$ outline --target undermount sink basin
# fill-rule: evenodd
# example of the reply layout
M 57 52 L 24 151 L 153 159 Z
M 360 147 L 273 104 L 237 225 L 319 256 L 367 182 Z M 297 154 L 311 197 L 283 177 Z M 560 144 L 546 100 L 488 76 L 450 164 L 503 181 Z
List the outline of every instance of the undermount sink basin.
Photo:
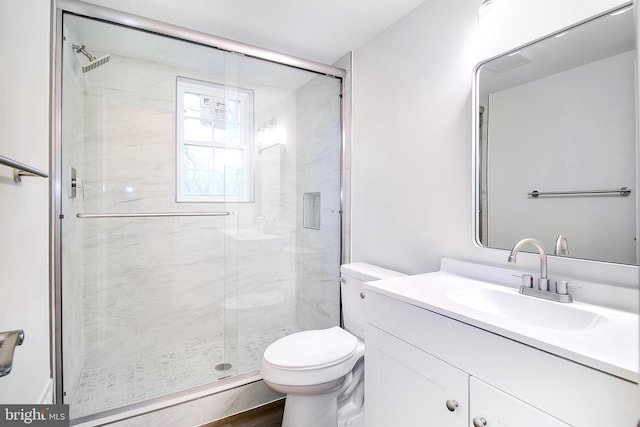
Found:
M 452 291 L 447 293 L 449 299 L 468 308 L 488 314 L 538 327 L 559 330 L 585 330 L 597 327 L 607 322 L 607 318 L 599 314 L 584 310 L 572 304 L 562 304 L 519 294 L 513 290 L 504 290 L 489 288 L 476 287 Z

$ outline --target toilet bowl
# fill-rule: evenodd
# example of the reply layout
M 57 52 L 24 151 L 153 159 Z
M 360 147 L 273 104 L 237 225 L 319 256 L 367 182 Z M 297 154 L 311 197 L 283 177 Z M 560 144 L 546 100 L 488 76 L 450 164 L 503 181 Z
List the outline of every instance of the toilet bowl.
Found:
M 282 427 L 363 427 L 364 386 L 364 304 L 362 286 L 364 282 L 400 276 L 404 274 L 365 263 L 352 263 L 341 266 L 341 293 L 345 329 L 336 326 L 327 329 L 303 331 L 281 338 L 270 345 L 264 352 L 261 371 L 264 382 L 273 389 L 287 395 Z

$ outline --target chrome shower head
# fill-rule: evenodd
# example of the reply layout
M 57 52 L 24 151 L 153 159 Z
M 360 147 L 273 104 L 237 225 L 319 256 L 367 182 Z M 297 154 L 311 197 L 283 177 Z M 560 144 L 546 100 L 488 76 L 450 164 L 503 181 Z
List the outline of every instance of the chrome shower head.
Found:
M 82 66 L 82 70 L 84 74 L 85 73 L 94 69 L 108 62 L 110 57 L 110 55 L 108 54 L 96 59 L 92 60 L 87 64 Z
M 108 62 L 111 55 L 107 54 L 99 58 L 93 56 L 85 49 L 85 45 L 72 45 L 75 52 L 77 53 L 81 53 L 87 57 L 91 61 L 87 64 L 82 66 L 83 73 L 90 71 Z

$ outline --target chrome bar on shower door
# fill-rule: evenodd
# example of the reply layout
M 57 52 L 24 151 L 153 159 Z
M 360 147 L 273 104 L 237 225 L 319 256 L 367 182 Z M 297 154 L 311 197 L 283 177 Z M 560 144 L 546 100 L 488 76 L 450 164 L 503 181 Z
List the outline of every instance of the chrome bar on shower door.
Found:
M 621 187 L 623 188 L 612 190 L 593 190 L 571 191 L 542 192 L 535 190 L 527 194 L 534 198 L 541 196 L 551 195 L 555 196 L 566 195 L 578 195 L 597 194 L 608 195 L 606 194 L 614 195 L 618 195 L 624 197 L 628 196 L 631 192 L 631 189 L 628 187 Z
M 76 218 L 136 218 L 159 217 L 196 217 L 219 216 L 228 216 L 233 214 L 233 212 L 174 212 L 172 213 L 80 213 L 76 214 Z

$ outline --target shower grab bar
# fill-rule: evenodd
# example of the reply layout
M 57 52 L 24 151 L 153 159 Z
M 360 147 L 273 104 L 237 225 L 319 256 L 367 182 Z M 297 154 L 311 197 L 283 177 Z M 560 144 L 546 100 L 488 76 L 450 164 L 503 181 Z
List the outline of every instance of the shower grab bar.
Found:
M 45 178 L 50 177 L 47 173 L 36 168 L 29 166 L 25 164 L 0 155 L 0 164 L 9 167 L 14 168 L 14 181 L 18 183 L 22 181 L 21 176 L 37 176 Z
M 184 217 L 217 216 L 228 216 L 232 214 L 232 212 L 175 212 L 173 213 L 80 213 L 76 214 L 76 218 L 136 218 L 159 217 Z
M 535 199 L 540 196 L 553 195 L 572 195 L 595 194 L 603 194 L 618 195 L 624 197 L 628 196 L 631 192 L 631 189 L 628 187 L 624 187 L 614 190 L 595 190 L 573 191 L 540 192 L 535 190 L 527 194 Z

